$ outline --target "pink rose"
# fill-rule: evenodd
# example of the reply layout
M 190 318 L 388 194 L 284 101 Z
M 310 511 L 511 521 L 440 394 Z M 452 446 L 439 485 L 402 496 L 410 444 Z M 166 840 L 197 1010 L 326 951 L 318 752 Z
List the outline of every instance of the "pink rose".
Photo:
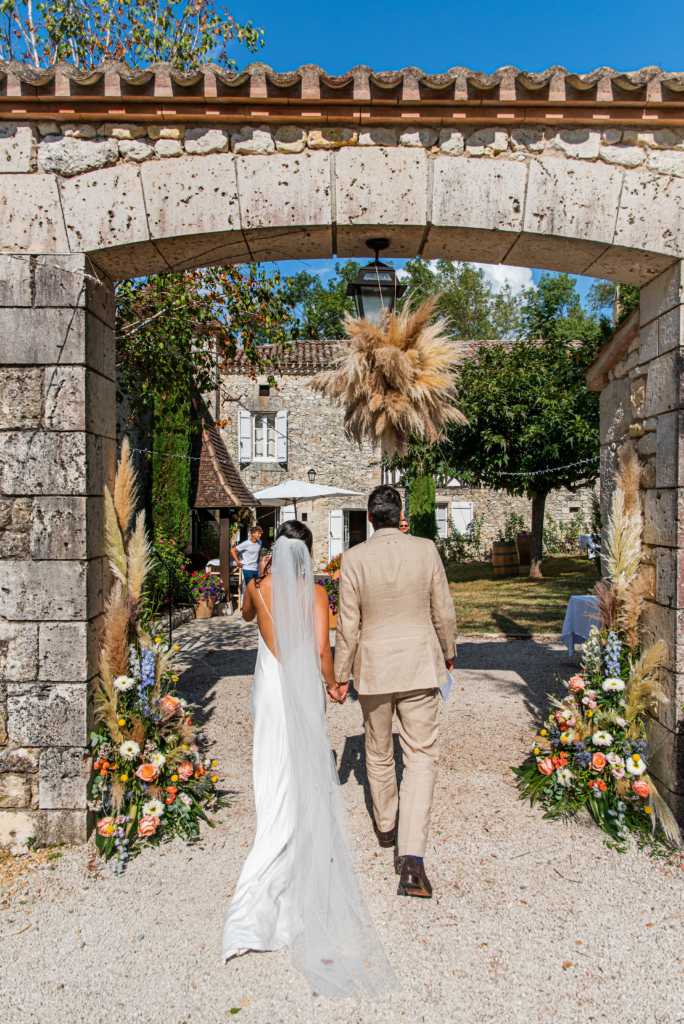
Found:
M 159 769 L 151 763 L 146 763 L 141 765 L 135 773 L 136 777 L 145 783 L 151 783 L 159 776 Z
M 192 764 L 188 761 L 185 761 L 178 765 L 177 773 L 182 781 L 188 781 L 193 776 L 194 768 Z
M 586 695 L 582 700 L 583 704 L 590 709 L 595 709 L 597 706 L 597 702 Z
M 585 683 L 583 677 L 580 675 L 575 675 L 569 680 L 568 687 L 572 692 L 577 692 L 581 691 L 585 689 Z
M 104 837 L 109 837 L 115 830 L 115 819 L 112 817 L 104 817 L 97 822 L 96 826 L 99 834 Z
M 144 837 L 148 837 L 154 835 L 160 823 L 160 819 L 154 815 L 149 815 L 141 818 L 138 827 L 138 833 Z
M 180 704 L 180 700 L 168 694 L 160 700 L 160 706 L 166 714 L 171 714 L 179 708 Z
M 538 762 L 538 768 L 541 774 L 548 776 L 552 774 L 554 770 L 554 765 L 551 757 L 547 757 L 542 760 Z
M 633 792 L 638 796 L 644 799 L 648 798 L 650 794 L 650 788 L 647 782 L 643 779 L 639 779 L 632 784 Z
M 592 770 L 597 771 L 602 771 L 605 767 L 607 763 L 606 757 L 601 753 L 597 752 L 593 754 L 591 761 L 591 766 Z

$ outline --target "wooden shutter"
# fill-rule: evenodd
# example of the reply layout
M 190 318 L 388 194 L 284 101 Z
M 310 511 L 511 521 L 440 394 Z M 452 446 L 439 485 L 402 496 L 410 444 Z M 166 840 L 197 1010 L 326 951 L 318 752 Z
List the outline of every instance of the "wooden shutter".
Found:
M 473 518 L 473 502 L 459 502 L 453 501 L 451 504 L 451 517 L 453 527 L 458 530 L 461 534 L 465 533 Z
M 296 519 L 294 504 L 290 504 L 282 507 L 281 510 L 280 521 L 282 523 L 286 521 Z
M 343 552 L 343 514 L 342 510 L 334 510 L 329 512 L 329 560 Z
M 252 440 L 251 436 L 252 424 L 252 419 L 250 411 L 239 409 L 238 414 L 239 456 L 240 463 L 250 463 L 252 460 Z
M 448 527 L 448 509 L 446 505 L 437 505 L 436 508 L 437 532 L 439 538 L 446 538 L 449 532 Z
M 287 419 L 288 415 L 287 410 L 281 410 L 276 415 L 276 421 L 275 425 L 276 429 L 277 459 L 278 463 L 286 463 L 288 460 L 288 424 Z

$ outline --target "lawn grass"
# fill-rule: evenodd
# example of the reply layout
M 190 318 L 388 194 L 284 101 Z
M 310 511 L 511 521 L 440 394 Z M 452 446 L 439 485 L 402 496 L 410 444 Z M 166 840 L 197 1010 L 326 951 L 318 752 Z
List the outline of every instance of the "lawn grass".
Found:
M 560 556 L 545 559 L 543 563 L 544 579 L 528 579 L 528 566 L 522 566 L 520 577 L 495 578 L 492 562 L 476 562 L 447 566 L 446 570 L 456 611 L 459 633 L 560 633 L 569 599 L 572 595 L 587 594 L 598 580 L 596 563 L 585 558 Z

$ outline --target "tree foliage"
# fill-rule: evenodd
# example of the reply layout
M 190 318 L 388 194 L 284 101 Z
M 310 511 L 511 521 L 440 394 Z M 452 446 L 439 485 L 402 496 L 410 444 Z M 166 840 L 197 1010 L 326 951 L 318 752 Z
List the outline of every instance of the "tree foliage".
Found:
M 184 70 L 194 70 L 208 60 L 228 68 L 237 67 L 235 60 L 228 56 L 227 47 L 232 40 L 244 44 L 251 53 L 264 45 L 263 30 L 237 23 L 225 7 L 216 5 L 212 0 L 50 0 L 0 0 L 0 58 L 45 68 L 61 61 L 68 61 L 80 68 L 94 67 L 106 59 L 115 59 L 137 68 L 164 61 Z
M 324 287 L 319 275 L 301 271 L 292 278 L 290 288 L 292 299 L 301 308 L 302 324 L 301 333 L 303 337 L 329 340 L 345 338 L 343 323 L 345 312 L 355 316 L 354 300 L 346 295 L 347 286 L 358 274 L 361 264 L 350 259 L 344 263 L 336 262 L 334 274 Z
M 412 535 L 429 538 L 434 541 L 437 536 L 436 505 L 435 498 L 435 478 L 431 475 L 419 475 L 410 481 L 410 531 Z
M 156 454 L 152 455 L 152 476 L 151 499 L 152 527 L 155 538 L 163 538 L 181 548 L 187 543 L 189 523 L 190 463 L 187 458 L 190 448 L 190 412 L 189 403 L 186 394 L 171 393 L 159 393 L 155 395 L 152 427 Z
M 138 425 L 148 414 L 157 395 L 174 396 L 173 401 L 188 404 L 195 387 L 205 393 L 215 388 L 217 369 L 224 359 L 234 356 L 239 345 L 243 348 L 256 373 L 261 367 L 260 347 L 267 343 L 284 343 L 298 332 L 288 281 L 283 283 L 278 272 L 269 274 L 253 264 L 239 267 L 229 266 L 164 274 L 121 282 L 116 291 L 117 326 L 117 400 L 126 411 L 127 420 L 118 425 L 123 432 L 129 424 Z

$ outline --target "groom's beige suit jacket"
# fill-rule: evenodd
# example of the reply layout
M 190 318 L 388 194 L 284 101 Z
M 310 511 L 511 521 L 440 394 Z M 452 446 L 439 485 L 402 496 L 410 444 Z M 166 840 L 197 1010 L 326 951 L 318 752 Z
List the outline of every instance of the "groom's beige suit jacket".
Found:
M 355 688 L 361 696 L 436 688 L 446 680 L 444 660 L 455 657 L 456 616 L 443 565 L 434 543 L 430 540 L 403 534 L 398 528 L 377 530 L 369 539 L 344 553 L 341 562 L 338 615 L 335 649 L 335 677 L 337 681 L 348 681 L 353 666 Z

